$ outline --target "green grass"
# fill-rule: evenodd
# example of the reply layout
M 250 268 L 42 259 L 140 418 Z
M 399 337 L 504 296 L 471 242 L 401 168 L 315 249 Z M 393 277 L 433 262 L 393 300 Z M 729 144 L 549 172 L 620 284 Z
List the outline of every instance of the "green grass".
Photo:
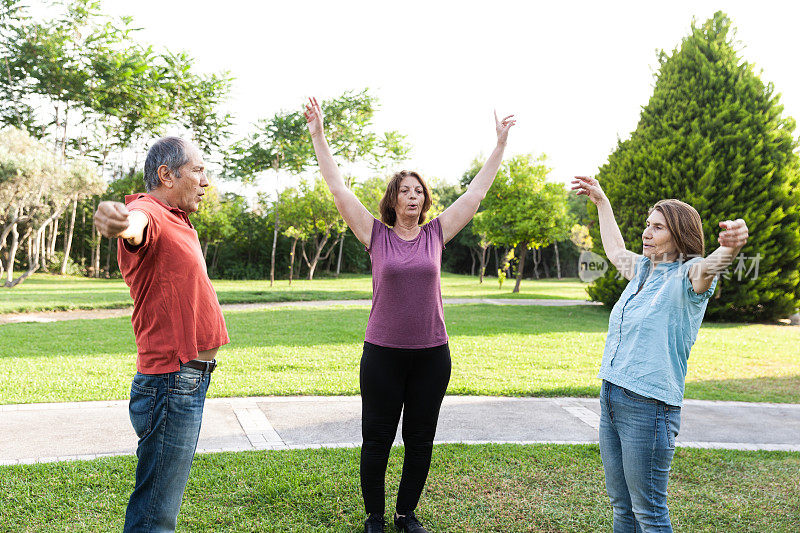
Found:
M 612 520 L 597 446 L 521 445 L 436 445 L 430 475 L 417 513 L 425 525 L 437 532 L 503 532 L 610 531 Z M 358 449 L 325 449 L 207 454 L 196 457 L 181 509 L 178 531 L 350 532 L 362 530 L 363 514 L 358 477 Z M 796 482 L 800 461 L 799 453 L 679 449 L 674 459 L 668 499 L 675 531 L 795 532 L 800 519 L 800 485 Z M 117 457 L 92 461 L 0 467 L 0 531 L 18 532 L 83 531 L 121 531 L 126 503 L 133 484 L 135 457 Z M 393 448 L 387 475 L 387 511 L 393 510 L 402 459 L 403 448 Z
M 453 362 L 449 394 L 527 396 L 596 396 L 599 391 L 598 371 L 608 322 L 608 312 L 602 308 L 580 306 L 556 307 L 473 305 L 449 305 L 445 311 Z M 358 371 L 368 306 L 327 308 L 285 308 L 225 313 L 232 343 L 219 351 L 221 364 L 209 392 L 210 396 L 307 395 L 358 394 Z M 135 361 L 135 345 L 129 318 L 0 325 L 0 404 L 16 403 L 127 399 Z M 686 398 L 780 402 L 800 402 L 800 360 L 797 356 L 800 329 L 786 326 L 751 324 L 705 324 L 701 329 L 689 363 Z
M 40 274 L 35 274 L 24 283 L 12 289 L 0 289 L 0 313 L 54 310 L 118 308 L 132 306 L 128 288 L 121 279 L 110 280 Z M 371 277 L 367 275 L 344 275 L 338 279 L 295 280 L 291 287 L 286 280 L 277 280 L 274 287 L 270 289 L 268 280 L 247 280 L 243 281 L 221 280 L 212 281 L 221 303 L 275 302 L 280 301 L 371 299 Z M 523 281 L 520 293 L 512 294 L 513 280 L 506 282 L 501 291 L 495 278 L 489 278 L 481 285 L 475 277 L 445 273 L 442 277 L 442 296 L 452 298 L 519 298 L 586 299 L 585 284 L 574 278 L 561 280 Z

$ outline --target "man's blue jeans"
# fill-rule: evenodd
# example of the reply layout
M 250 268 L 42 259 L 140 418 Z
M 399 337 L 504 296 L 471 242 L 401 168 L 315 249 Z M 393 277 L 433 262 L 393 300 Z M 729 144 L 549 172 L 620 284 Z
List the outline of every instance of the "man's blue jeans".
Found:
M 129 414 L 133 427 L 139 437 L 135 486 L 127 507 L 124 532 L 171 532 L 175 530 L 179 508 L 188 478 L 199 435 L 205 398 L 211 375 L 200 370 L 182 366 L 180 371 L 166 374 L 146 375 L 137 372 L 132 382 Z
M 613 509 L 613 529 L 614 533 L 641 532 L 673 532 L 667 505 L 667 487 L 670 468 L 680 425 L 680 407 L 668 405 L 660 401 L 642 396 L 604 380 L 601 391 L 601 414 L 599 431 L 600 451 L 605 473 L 606 487 Z

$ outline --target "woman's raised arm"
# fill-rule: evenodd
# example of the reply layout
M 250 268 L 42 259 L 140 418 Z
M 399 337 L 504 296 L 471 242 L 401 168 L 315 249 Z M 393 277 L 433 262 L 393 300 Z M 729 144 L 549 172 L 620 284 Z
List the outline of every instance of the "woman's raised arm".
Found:
M 711 287 L 714 277 L 726 269 L 738 255 L 741 249 L 746 243 L 749 236 L 749 231 L 744 220 L 738 219 L 734 221 L 728 220 L 718 223 L 724 231 L 720 232 L 718 239 L 720 247 L 701 261 L 691 267 L 688 275 L 695 293 L 702 294 Z
M 601 188 L 597 179 L 588 177 L 575 177 L 572 183 L 572 190 L 576 190 L 578 195 L 586 195 L 597 206 L 602 243 L 605 253 L 609 260 L 626 279 L 631 280 L 635 272 L 636 265 L 640 255 L 626 249 L 625 243 L 616 221 L 610 202 Z
M 493 182 L 502 161 L 509 130 L 516 122 L 512 114 L 499 121 L 495 111 L 495 117 L 497 136 L 497 145 L 481 169 L 469 185 L 467 191 L 463 194 L 438 217 L 443 233 L 443 239 L 445 243 L 454 237 L 475 215 L 481 202 L 487 193 Z
M 369 248 L 374 220 L 373 216 L 346 185 L 342 175 L 332 155 L 323 131 L 323 117 L 321 109 L 315 98 L 310 98 L 306 105 L 305 114 L 306 120 L 321 173 L 333 196 L 336 207 L 343 218 L 358 240 Z

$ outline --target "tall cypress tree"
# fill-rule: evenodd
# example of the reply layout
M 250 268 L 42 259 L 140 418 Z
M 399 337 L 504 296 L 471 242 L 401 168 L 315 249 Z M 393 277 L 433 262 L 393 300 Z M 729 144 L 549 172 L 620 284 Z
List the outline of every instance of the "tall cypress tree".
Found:
M 781 117 L 783 109 L 771 83 L 764 84 L 752 65 L 742 60 L 735 46 L 731 21 L 720 11 L 698 28 L 693 22 L 690 33 L 670 56 L 661 51 L 653 96 L 643 109 L 639 123 L 629 139 L 620 143 L 596 176 L 610 200 L 628 249 L 642 253 L 641 235 L 650 206 L 662 198 L 676 198 L 691 204 L 701 215 L 706 242 L 706 255 L 716 249 L 720 220 L 742 218 L 747 222 L 751 235 L 742 253 L 749 258 L 744 262 L 734 260 L 728 280 L 723 276 L 706 312 L 708 317 L 731 320 L 770 320 L 790 315 L 800 301 L 800 162 L 796 153 L 795 120 Z M 617 301 L 626 283 L 613 268 L 589 288 L 590 297 L 611 306 Z M 597 253 L 603 253 L 597 223 L 591 229 Z M 591 217 L 597 222 L 597 210 L 590 206 Z

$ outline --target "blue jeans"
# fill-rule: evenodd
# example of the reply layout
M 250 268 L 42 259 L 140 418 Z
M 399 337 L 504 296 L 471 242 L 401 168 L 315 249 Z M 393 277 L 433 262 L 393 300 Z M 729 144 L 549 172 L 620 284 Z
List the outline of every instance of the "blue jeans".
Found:
M 600 451 L 605 473 L 606 487 L 613 510 L 613 533 L 642 532 L 673 532 L 667 504 L 667 487 L 670 468 L 680 425 L 680 407 L 668 405 L 661 401 L 645 397 L 603 380 L 601 392 L 601 414 L 599 431 Z
M 133 427 L 139 438 L 136 454 L 138 458 L 135 486 L 126 511 L 124 532 L 171 532 L 175 530 L 179 508 L 188 478 L 199 435 L 205 398 L 210 381 L 210 374 L 183 366 L 178 372 L 154 375 L 136 374 L 132 382 L 129 414 Z

